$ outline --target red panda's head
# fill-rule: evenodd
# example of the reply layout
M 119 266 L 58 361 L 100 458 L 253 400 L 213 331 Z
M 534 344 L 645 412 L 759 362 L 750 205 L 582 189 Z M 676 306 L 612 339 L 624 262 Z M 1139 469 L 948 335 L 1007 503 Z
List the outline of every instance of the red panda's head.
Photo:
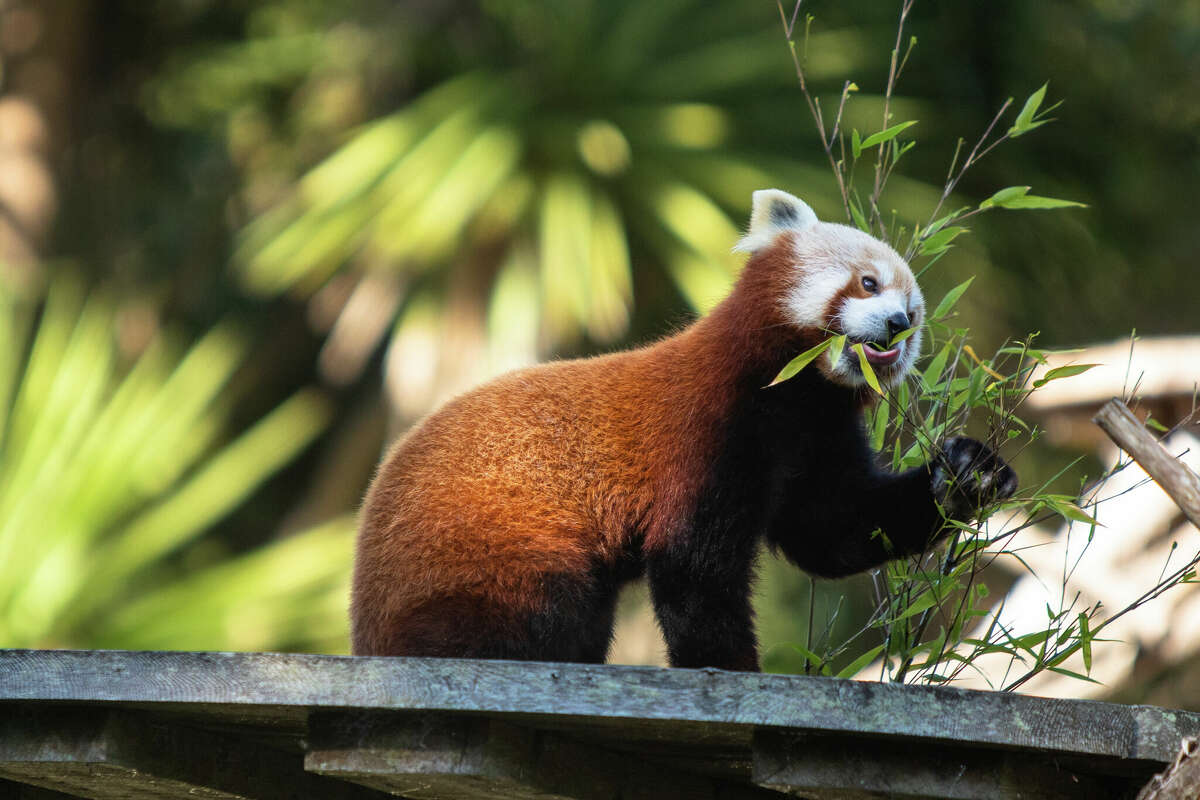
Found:
M 848 350 L 853 344 L 862 343 L 866 357 L 880 381 L 891 386 L 899 382 L 918 357 L 921 343 L 920 326 L 924 320 L 924 298 L 908 265 L 892 247 L 853 227 L 819 221 L 809 206 L 787 192 L 773 189 L 755 191 L 749 231 L 735 249 L 753 254 L 768 250 L 785 249 L 782 260 L 790 270 L 779 300 L 784 321 L 814 332 L 816 342 L 837 334 L 847 335 L 847 349 L 836 361 L 829 350 L 815 364 L 829 380 L 855 389 L 866 384 L 857 356 Z M 890 345 L 895 334 L 910 328 L 918 329 L 905 340 Z

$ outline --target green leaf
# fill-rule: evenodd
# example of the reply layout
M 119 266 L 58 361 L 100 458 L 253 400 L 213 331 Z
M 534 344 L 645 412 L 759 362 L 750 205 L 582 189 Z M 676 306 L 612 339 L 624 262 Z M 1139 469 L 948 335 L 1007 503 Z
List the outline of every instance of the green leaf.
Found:
M 872 449 L 877 452 L 881 450 L 884 442 L 890 416 L 888 404 L 881 403 L 875 411 L 873 421 L 870 445 Z
M 1041 196 L 1025 195 L 998 205 L 1003 208 L 1013 210 L 1046 209 L 1073 207 L 1087 208 L 1085 203 Z
M 865 216 L 856 200 L 851 198 L 849 204 L 853 220 L 858 228 L 864 232 L 870 232 L 869 226 Z
M 884 130 L 868 136 L 862 143 L 862 149 L 864 150 L 879 144 L 892 140 L 903 131 L 917 122 L 916 120 L 911 120 L 890 127 Z
M 1048 370 L 1045 375 L 1033 383 L 1033 388 L 1036 389 L 1054 380 L 1072 377 L 1083 373 L 1102 364 L 1091 363 L 1089 364 L 1076 364 L 1059 367 Z
M 899 622 L 921 613 L 931 608 L 935 605 L 936 599 L 932 592 L 926 592 L 914 600 L 911 605 L 905 608 L 899 615 L 888 621 L 892 623 Z
M 1151 416 L 1146 418 L 1145 425 L 1154 430 L 1165 433 L 1170 430 L 1164 425 Z
M 1090 673 L 1092 662 L 1092 651 L 1091 647 L 1092 635 L 1090 631 L 1088 618 L 1085 612 L 1079 612 L 1080 636 L 1080 641 L 1085 669 Z
M 976 368 L 971 373 L 968 386 L 967 403 L 970 407 L 975 407 L 978 403 L 983 390 L 983 384 L 988 374 L 981 368 Z
M 789 361 L 775 378 L 768 386 L 773 386 L 789 379 L 797 374 L 829 348 L 837 337 L 833 337 L 811 348 Z
M 924 235 L 926 238 L 931 236 L 955 218 L 969 210 L 969 207 L 962 207 L 932 222 L 925 230 Z
M 831 351 L 830 356 L 830 364 L 831 368 L 836 368 L 844 352 L 847 336 L 846 334 L 842 334 L 829 339 L 829 346 Z
M 874 660 L 882 652 L 884 645 L 880 644 L 858 657 L 850 664 L 837 673 L 836 677 L 841 678 L 849 678 L 854 676 Z
M 802 656 L 811 666 L 819 668 L 823 665 L 823 659 L 812 651 L 797 643 L 788 644 L 788 646 Z
M 1103 527 L 1095 518 L 1089 515 L 1074 502 L 1056 497 L 1044 497 L 1042 502 L 1052 510 L 1068 520 L 1075 521 L 1091 525 L 1099 525 Z
M 860 157 L 862 152 L 862 142 L 857 129 L 852 129 L 851 139 L 852 151 L 853 157 L 856 159 Z
M 908 327 L 898 333 L 889 340 L 888 344 L 898 344 L 905 341 L 905 339 L 917 332 L 917 327 Z
M 1086 207 L 1086 204 L 1078 202 L 1028 194 L 1031 187 L 1027 186 L 1013 186 L 1000 190 L 990 197 L 980 203 L 979 210 L 985 210 L 996 207 L 1012 210 L 1047 209 L 1070 207 Z
M 930 319 L 939 320 L 947 316 L 961 297 L 969 287 L 975 278 L 973 275 L 972 277 L 950 290 L 936 308 Z
M 1101 682 L 1097 680 L 1081 674 L 1059 667 L 1050 667 L 1049 670 L 1062 675 L 1095 684 L 1100 684 Z
M 866 382 L 873 390 L 881 396 L 885 394 L 865 354 L 864 345 L 860 343 L 853 345 L 852 349 L 857 353 L 860 367 Z
M 1012 643 L 1031 654 L 1038 659 L 1037 653 L 1032 649 L 1047 640 L 1051 634 L 1050 629 L 1011 638 Z
M 1034 118 L 1044 99 L 1048 84 L 1043 85 L 1029 96 L 1008 132 L 1011 137 L 1015 138 L 1043 124 L 1043 122 L 1035 122 Z
M 939 383 L 943 372 L 948 362 L 952 347 L 952 342 L 946 342 L 938 353 L 931 361 L 925 370 L 922 374 L 922 378 L 926 386 L 931 389 Z
M 949 248 L 952 241 L 961 234 L 967 232 L 969 228 L 958 226 L 951 226 L 939 230 L 925 237 L 921 242 L 920 255 L 935 255 L 943 252 Z
M 1002 205 L 1020 197 L 1026 196 L 1031 188 L 1030 186 L 1012 186 L 999 190 L 979 204 L 979 209 L 986 209 Z

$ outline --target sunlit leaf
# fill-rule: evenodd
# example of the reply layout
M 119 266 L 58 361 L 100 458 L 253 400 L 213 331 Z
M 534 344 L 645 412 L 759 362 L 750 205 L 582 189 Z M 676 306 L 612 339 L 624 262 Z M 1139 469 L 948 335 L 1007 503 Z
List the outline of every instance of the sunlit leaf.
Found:
M 1040 379 L 1033 381 L 1033 388 L 1037 389 L 1052 381 L 1072 377 L 1086 372 L 1094 368 L 1103 365 L 1095 363 L 1087 364 L 1075 364 L 1058 367 L 1048 370 Z
M 884 645 L 880 644 L 864 653 L 837 673 L 836 677 L 841 678 L 850 678 L 857 674 L 879 656 L 884 649 Z
M 792 378 L 833 345 L 834 338 L 830 338 L 796 356 L 786 364 L 768 386 L 772 386 Z
M 1044 99 L 1048 84 L 1043 85 L 1029 96 L 1008 132 L 1011 137 L 1015 138 L 1039 126 L 1043 122 L 1034 122 L 1035 116 Z
M 970 286 L 975 278 L 974 275 L 949 291 L 935 309 L 930 318 L 934 320 L 940 320 L 945 318 L 955 306 L 958 301 Z
M 861 149 L 865 150 L 876 145 L 892 140 L 902 132 L 913 125 L 917 124 L 917 120 L 911 120 L 889 127 L 882 131 L 872 134 L 862 141 Z
M 852 348 L 857 354 L 860 368 L 864 378 L 869 387 L 882 397 L 885 394 L 873 369 L 865 354 L 865 349 L 863 343 L 859 343 L 852 346 Z
M 989 198 L 980 203 L 979 208 L 983 210 L 995 207 L 1013 210 L 1030 209 L 1047 209 L 1071 207 L 1087 207 L 1083 203 L 1047 197 L 1028 195 L 1031 186 L 1013 186 L 999 191 Z
M 951 242 L 960 235 L 970 229 L 959 226 L 949 226 L 941 229 L 924 237 L 921 241 L 919 252 L 923 255 L 935 255 L 949 249 Z

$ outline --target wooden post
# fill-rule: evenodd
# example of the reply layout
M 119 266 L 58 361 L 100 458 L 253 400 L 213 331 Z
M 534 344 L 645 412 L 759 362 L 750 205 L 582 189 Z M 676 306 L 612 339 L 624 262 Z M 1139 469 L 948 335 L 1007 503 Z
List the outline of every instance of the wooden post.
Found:
M 1122 401 L 1115 398 L 1104 405 L 1093 419 L 1105 432 L 1114 443 L 1131 456 L 1180 508 L 1191 523 L 1200 529 L 1200 476 L 1181 463 L 1147 430 Z
M 1196 797 L 1200 791 L 1200 741 L 1194 738 L 1187 738 L 1183 740 L 1180 754 L 1174 764 L 1161 774 L 1154 777 L 1137 796 L 1137 800 L 1189 800 Z

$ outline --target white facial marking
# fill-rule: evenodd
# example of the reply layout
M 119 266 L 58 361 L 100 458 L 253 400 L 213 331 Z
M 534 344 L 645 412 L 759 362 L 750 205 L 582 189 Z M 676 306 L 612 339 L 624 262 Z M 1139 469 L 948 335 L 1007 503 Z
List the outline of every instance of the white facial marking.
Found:
M 848 267 L 840 268 L 832 266 L 825 269 L 803 273 L 786 298 L 785 303 L 789 318 L 796 324 L 806 327 L 825 327 L 827 307 L 832 298 L 841 291 L 852 276 L 852 272 Z
M 857 387 L 866 385 L 857 358 L 848 348 L 856 342 L 887 343 L 889 337 L 888 318 L 900 312 L 916 323 L 921 316 L 925 302 L 906 263 L 885 244 L 856 229 L 839 224 L 817 223 L 795 236 L 794 249 L 798 268 L 795 284 L 782 300 L 787 317 L 798 326 L 847 334 L 847 349 L 834 365 L 834 356 L 830 351 L 817 362 L 828 378 L 844 385 Z M 921 336 L 920 331 L 894 346 L 899 352 L 896 362 L 876 368 L 876 375 L 887 385 L 896 385 L 911 367 L 920 352 Z M 879 293 L 863 297 L 861 288 L 855 284 L 868 274 L 876 280 Z M 836 307 L 832 307 L 838 296 L 850 295 Z
M 887 337 L 887 318 L 898 312 L 907 315 L 907 296 L 894 288 L 884 291 L 876 296 L 864 298 L 849 298 L 843 303 L 839 319 L 840 324 L 835 326 L 854 340 L 869 340 L 884 341 Z
M 887 286 L 891 285 L 895 278 L 894 270 L 890 262 L 880 259 L 870 261 L 877 271 L 879 286 Z

